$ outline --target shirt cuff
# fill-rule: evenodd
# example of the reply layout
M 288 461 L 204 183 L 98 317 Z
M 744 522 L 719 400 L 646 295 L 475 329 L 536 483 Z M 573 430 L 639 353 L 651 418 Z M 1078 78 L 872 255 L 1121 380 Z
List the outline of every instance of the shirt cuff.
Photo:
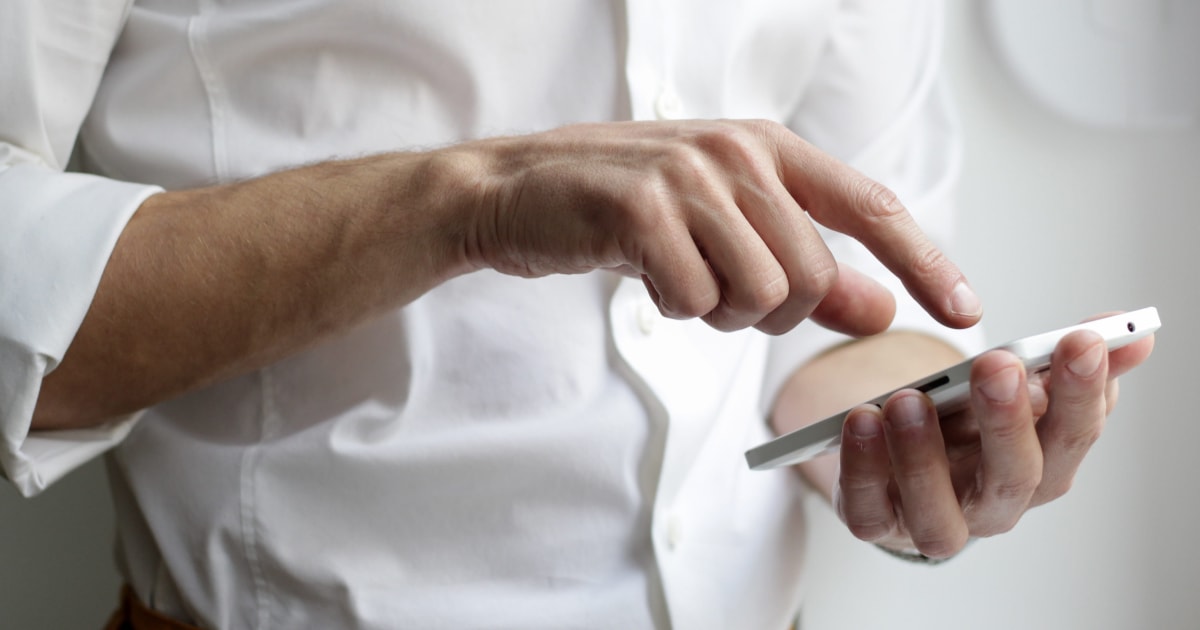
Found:
M 0 292 L 5 304 L 0 310 L 0 472 L 24 495 L 33 496 L 74 468 L 117 444 L 131 429 L 136 414 L 96 429 L 30 433 L 30 424 L 43 377 L 59 365 L 86 314 L 115 244 L 130 218 L 145 199 L 162 188 L 126 183 L 78 173 L 62 173 L 36 164 L 19 164 L 0 171 Z

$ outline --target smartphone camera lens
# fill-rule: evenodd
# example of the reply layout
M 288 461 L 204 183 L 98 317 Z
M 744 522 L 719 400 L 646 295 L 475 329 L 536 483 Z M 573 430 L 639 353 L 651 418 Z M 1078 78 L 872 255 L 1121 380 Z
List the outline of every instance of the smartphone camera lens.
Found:
M 1135 332 L 1136 328 L 1135 324 L 1132 322 L 1128 322 L 1127 324 L 1127 328 L 1130 333 L 1131 333 Z

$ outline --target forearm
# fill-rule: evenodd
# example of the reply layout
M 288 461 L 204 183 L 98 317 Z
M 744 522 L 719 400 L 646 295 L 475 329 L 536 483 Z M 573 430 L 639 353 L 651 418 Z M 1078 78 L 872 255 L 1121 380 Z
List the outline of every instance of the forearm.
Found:
M 848 408 L 962 360 L 962 354 L 944 342 L 920 333 L 897 331 L 866 338 L 834 348 L 798 369 L 782 387 L 772 414 L 772 427 L 779 433 L 789 432 Z M 837 478 L 838 459 L 836 455 L 826 455 L 797 466 L 798 470 L 810 484 L 828 499 Z
M 382 310 L 403 305 L 451 276 L 482 266 L 525 277 L 623 267 L 643 276 L 662 313 L 675 318 L 701 317 L 721 331 L 753 326 L 769 332 L 785 332 L 806 316 L 836 331 L 870 335 L 886 326 L 894 305 L 890 294 L 863 275 L 838 269 L 808 217 L 861 240 L 909 286 L 917 299 L 944 325 L 969 326 L 980 314 L 960 271 L 926 239 L 892 193 L 810 146 L 779 125 L 758 121 L 577 125 L 534 135 L 474 142 L 424 154 L 398 154 L 299 169 L 235 185 L 157 195 L 142 205 L 118 240 L 86 317 L 57 369 L 45 378 L 34 420 L 35 429 L 86 426 L 160 402 L 190 389 L 265 365 Z
M 44 379 L 33 424 L 39 429 L 87 426 L 157 403 L 179 393 L 265 365 L 383 310 L 405 304 L 446 279 L 468 269 L 454 219 L 468 205 L 471 191 L 428 154 L 397 154 L 308 167 L 231 185 L 159 194 L 147 200 L 126 227 L 105 270 L 92 305 L 60 366 Z

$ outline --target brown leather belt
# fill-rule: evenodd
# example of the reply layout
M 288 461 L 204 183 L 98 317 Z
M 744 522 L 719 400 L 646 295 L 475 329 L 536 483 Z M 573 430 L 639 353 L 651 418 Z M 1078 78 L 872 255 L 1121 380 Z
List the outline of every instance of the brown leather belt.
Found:
M 179 622 L 151 609 L 142 603 L 130 587 L 127 585 L 122 588 L 120 608 L 112 615 L 104 630 L 202 630 L 198 627 Z

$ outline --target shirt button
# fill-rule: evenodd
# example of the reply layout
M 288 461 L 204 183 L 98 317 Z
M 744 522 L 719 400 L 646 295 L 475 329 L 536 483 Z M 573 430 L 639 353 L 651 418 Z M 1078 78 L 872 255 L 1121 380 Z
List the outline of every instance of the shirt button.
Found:
M 671 514 L 668 518 L 666 533 L 666 539 L 667 545 L 670 550 L 674 550 L 678 547 L 682 540 L 683 533 L 682 524 L 682 519 L 676 514 Z
M 675 120 L 683 117 L 683 104 L 678 95 L 672 88 L 663 88 L 655 100 L 655 111 L 656 115 L 659 120 Z
M 645 335 L 649 335 L 653 333 L 658 323 L 659 315 L 656 307 L 652 303 L 644 302 L 638 305 L 636 312 L 636 318 L 638 329 Z

